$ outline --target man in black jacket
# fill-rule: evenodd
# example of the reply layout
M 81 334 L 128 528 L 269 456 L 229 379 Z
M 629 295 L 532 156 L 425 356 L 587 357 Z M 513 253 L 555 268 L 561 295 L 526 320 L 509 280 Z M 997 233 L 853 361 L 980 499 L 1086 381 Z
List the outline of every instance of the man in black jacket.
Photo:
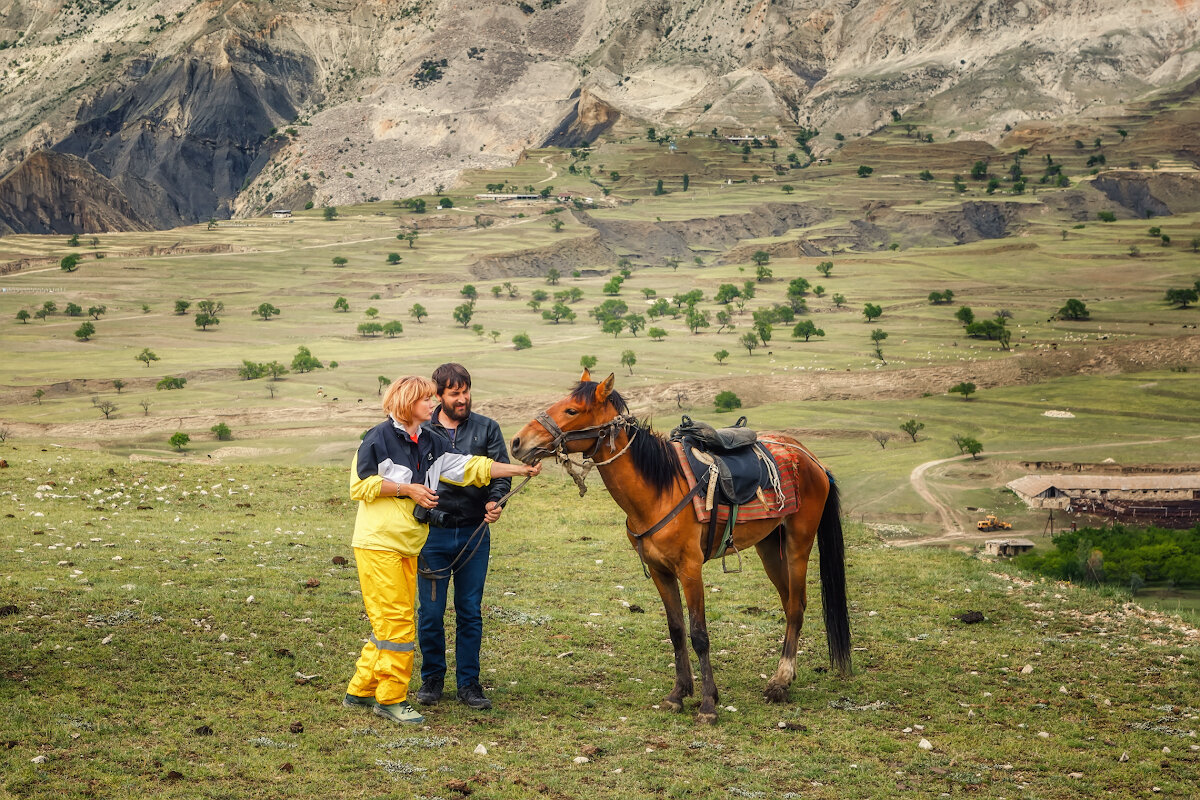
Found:
M 486 488 L 442 486 L 437 507 L 430 511 L 430 532 L 420 557 L 420 566 L 438 573 L 431 578 L 422 575 L 418 582 L 418 638 L 422 655 L 422 685 L 414 698 L 423 705 L 434 705 L 441 699 L 447 667 L 444 617 L 451 578 L 454 584 L 456 681 L 458 698 L 472 709 L 489 709 L 492 703 L 484 694 L 479 680 L 482 631 L 481 607 L 490 551 L 490 524 L 498 519 L 503 511 L 498 501 L 510 490 L 509 478 L 493 480 Z M 426 427 L 449 440 L 451 451 L 467 455 L 482 455 L 509 464 L 506 444 L 497 422 L 471 411 L 471 376 L 461 364 L 447 362 L 432 373 L 440 403 Z M 471 536 L 481 523 L 485 524 L 476 541 Z

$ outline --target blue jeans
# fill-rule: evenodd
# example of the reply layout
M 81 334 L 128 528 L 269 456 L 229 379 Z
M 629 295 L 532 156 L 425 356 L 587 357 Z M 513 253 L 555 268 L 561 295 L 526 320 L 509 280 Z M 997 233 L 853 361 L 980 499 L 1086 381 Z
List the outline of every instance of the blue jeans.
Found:
M 461 688 L 479 681 L 482 622 L 481 606 L 490 552 L 490 528 L 485 526 L 479 546 L 471 558 L 455 567 L 452 573 L 440 575 L 435 582 L 424 576 L 418 577 L 418 639 L 422 656 L 421 665 L 422 681 L 443 680 L 447 669 L 444 619 L 451 578 L 454 583 L 454 607 L 456 618 L 455 649 L 457 687 Z M 421 554 L 420 565 L 432 570 L 445 570 L 466 546 L 475 527 L 443 528 L 431 526 L 429 536 Z

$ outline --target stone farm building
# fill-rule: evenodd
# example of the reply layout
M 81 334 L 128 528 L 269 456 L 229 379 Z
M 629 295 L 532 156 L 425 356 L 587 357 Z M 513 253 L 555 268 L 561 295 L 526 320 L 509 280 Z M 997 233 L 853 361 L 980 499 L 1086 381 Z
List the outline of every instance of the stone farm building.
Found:
M 1010 538 L 986 540 L 985 545 L 986 554 L 994 556 L 1009 556 L 1018 555 L 1032 550 L 1035 545 L 1031 540 L 1023 538 Z
M 1031 475 L 1010 482 L 1006 485 L 1030 507 L 1064 509 L 1080 505 L 1077 501 L 1116 502 L 1163 502 L 1200 500 L 1200 474 L 1170 475 Z

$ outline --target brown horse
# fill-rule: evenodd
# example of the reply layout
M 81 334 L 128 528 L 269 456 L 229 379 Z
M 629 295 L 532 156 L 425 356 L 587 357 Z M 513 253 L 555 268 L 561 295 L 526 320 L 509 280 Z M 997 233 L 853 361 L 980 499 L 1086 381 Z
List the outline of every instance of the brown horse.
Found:
M 679 585 L 681 581 L 690 617 L 690 639 L 700 665 L 702 688 L 698 722 L 715 722 L 718 696 L 711 668 L 704 605 L 702 526 L 690 501 L 683 501 L 690 491 L 674 448 L 668 440 L 628 414 L 627 404 L 615 390 L 613 374 L 600 384 L 592 381 L 586 369 L 572 392 L 525 426 L 511 442 L 513 456 L 525 462 L 577 452 L 596 465 L 608 492 L 627 515 L 627 535 L 645 563 L 664 604 L 675 658 L 676 682 L 663 704 L 675 711 L 683 710 L 683 698 L 693 694 L 693 678 L 686 647 Z M 776 441 L 796 461 L 785 470 L 780 463 L 780 477 L 799 476 L 794 491 L 800 502 L 798 510 L 785 516 L 737 523 L 732 544 L 739 550 L 755 545 L 767 574 L 780 595 L 787 622 L 781 660 L 764 693 L 769 702 L 785 702 L 794 675 L 798 639 L 807 603 L 806 584 L 809 556 L 815 539 L 819 544 L 823 611 L 832 666 L 844 674 L 850 672 L 851 650 L 846 600 L 843 540 L 837 491 L 831 476 L 798 441 L 782 434 L 762 432 L 760 438 Z M 646 534 L 666 519 L 664 526 Z

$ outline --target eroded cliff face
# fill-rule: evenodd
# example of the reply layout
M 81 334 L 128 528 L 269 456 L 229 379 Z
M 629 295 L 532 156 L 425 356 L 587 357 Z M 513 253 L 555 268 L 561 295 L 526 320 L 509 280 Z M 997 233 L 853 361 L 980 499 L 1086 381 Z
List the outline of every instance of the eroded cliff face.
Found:
M 0 236 L 15 233 L 49 234 L 94 233 L 110 231 L 148 230 L 150 226 L 135 212 L 119 189 L 85 160 L 73 156 L 41 150 L 32 155 L 18 167 L 0 180 Z
M 622 120 L 668 128 L 779 131 L 804 123 L 823 130 L 813 144 L 818 152 L 835 146 L 832 133 L 864 133 L 889 120 L 893 108 L 922 123 L 997 142 L 1006 125 L 1067 115 L 1086 107 L 1128 101 L 1200 71 L 1200 3 L 1195 0 L 733 0 L 562 0 L 521 4 L 484 0 L 430 0 L 396 3 L 211 0 L 84 0 L 66 7 L 50 0 L 0 0 L 0 41 L 7 42 L 0 77 L 0 173 L 13 168 L 38 149 L 79 155 L 112 180 L 139 216 L 159 227 L 223 216 L 253 214 L 284 200 L 334 204 L 409 196 L 452 183 L 464 169 L 507 166 L 527 147 L 589 140 Z

